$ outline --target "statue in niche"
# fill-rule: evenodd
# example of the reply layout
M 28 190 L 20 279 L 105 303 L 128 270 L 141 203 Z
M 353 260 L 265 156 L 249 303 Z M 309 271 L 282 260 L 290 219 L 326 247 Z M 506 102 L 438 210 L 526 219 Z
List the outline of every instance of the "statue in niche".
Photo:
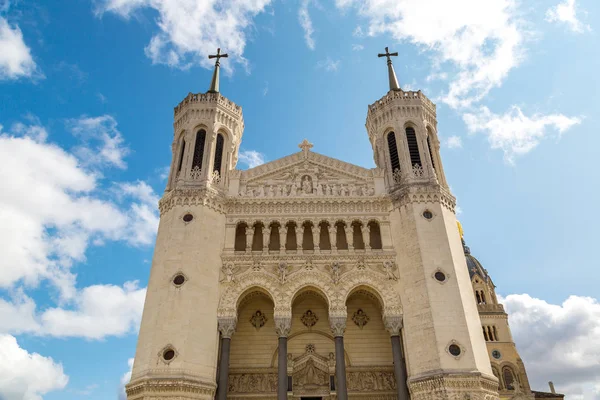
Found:
M 332 185 L 328 185 L 326 186 L 327 194 L 328 195 L 332 195 Z
M 350 184 L 349 186 L 350 196 L 356 196 L 357 192 L 356 191 L 356 186 L 354 184 Z
M 313 192 L 312 178 L 310 176 L 306 175 L 302 178 L 302 189 L 304 194 L 312 194 Z
M 341 271 L 341 267 L 339 263 L 337 262 L 333 262 L 331 266 L 332 276 L 333 283 L 336 284 L 339 282 Z
M 367 196 L 368 194 L 368 188 L 365 184 L 365 186 L 362 186 L 361 191 L 363 196 Z
M 274 197 L 274 189 L 273 185 L 270 185 L 268 189 L 268 197 Z
M 296 196 L 298 193 L 298 183 L 297 185 L 296 181 L 293 181 L 289 195 L 292 196 Z
M 282 185 L 278 185 L 277 188 L 277 195 L 281 197 L 283 196 L 284 189 L 283 189 Z

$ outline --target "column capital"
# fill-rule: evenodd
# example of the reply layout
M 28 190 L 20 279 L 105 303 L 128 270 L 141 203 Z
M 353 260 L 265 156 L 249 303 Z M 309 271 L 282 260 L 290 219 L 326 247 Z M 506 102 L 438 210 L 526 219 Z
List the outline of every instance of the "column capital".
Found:
M 288 336 L 291 329 L 291 317 L 287 316 L 275 316 L 274 319 L 276 333 L 277 333 L 278 337 L 286 337 Z
M 347 316 L 330 316 L 329 319 L 330 326 L 334 337 L 343 337 L 346 328 L 346 324 Z
M 387 315 L 383 317 L 383 321 L 386 328 L 390 334 L 390 336 L 399 336 L 401 330 L 403 326 L 403 320 L 402 315 L 393 315 L 387 316 Z
M 222 318 L 218 318 L 218 328 L 223 338 L 231 338 L 234 332 L 235 332 L 237 320 L 235 317 L 226 317 Z

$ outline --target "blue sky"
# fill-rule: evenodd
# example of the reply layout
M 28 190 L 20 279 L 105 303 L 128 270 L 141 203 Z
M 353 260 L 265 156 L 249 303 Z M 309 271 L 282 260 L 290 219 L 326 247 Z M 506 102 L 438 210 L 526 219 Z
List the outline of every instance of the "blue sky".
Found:
M 598 239 L 599 214 L 593 211 L 599 192 L 600 173 L 597 165 L 600 71 L 600 3 L 593 0 L 427 0 L 204 0 L 146 0 L 46 1 L 0 0 L 0 181 L 0 236 L 4 253 L 0 263 L 0 350 L 6 361 L 0 367 L 0 399 L 118 399 L 134 352 L 158 218 L 156 204 L 164 189 L 172 139 L 172 109 L 190 92 L 206 92 L 212 71 L 206 55 L 220 47 L 231 55 L 223 62 L 221 93 L 244 108 L 245 126 L 239 169 L 291 154 L 305 137 L 315 144 L 312 150 L 366 167 L 375 166 L 364 125 L 367 107 L 387 92 L 386 61 L 375 56 L 387 46 L 400 54 L 393 60 L 401 87 L 425 92 L 437 105 L 444 168 L 459 207 L 468 245 L 491 274 L 509 312 L 514 335 L 534 387 L 544 390 L 549 379 L 571 399 L 600 400 L 600 325 Z

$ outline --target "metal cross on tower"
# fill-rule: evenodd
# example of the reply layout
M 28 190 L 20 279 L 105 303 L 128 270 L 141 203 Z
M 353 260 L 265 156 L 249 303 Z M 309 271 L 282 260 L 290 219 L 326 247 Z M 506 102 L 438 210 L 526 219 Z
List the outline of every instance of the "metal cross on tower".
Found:
M 398 52 L 390 53 L 388 47 L 385 48 L 386 53 L 384 54 L 380 53 L 379 52 L 378 57 L 387 57 L 387 64 L 388 68 L 389 82 L 390 90 L 400 90 L 394 69 L 392 64 L 391 57 L 392 56 L 398 56 Z
M 219 93 L 219 82 L 220 58 L 228 58 L 228 54 L 221 54 L 221 49 L 218 47 L 216 55 L 208 55 L 208 58 L 211 59 L 216 58 L 215 67 L 212 78 L 210 87 L 208 92 L 213 93 Z

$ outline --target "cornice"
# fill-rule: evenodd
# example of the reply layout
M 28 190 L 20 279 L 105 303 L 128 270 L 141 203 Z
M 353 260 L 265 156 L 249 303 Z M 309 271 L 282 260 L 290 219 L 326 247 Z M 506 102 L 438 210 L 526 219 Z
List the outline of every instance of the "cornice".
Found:
M 456 203 L 456 198 L 445 188 L 439 184 L 427 183 L 423 183 L 421 184 L 410 184 L 400 186 L 391 193 L 390 197 L 393 204 L 393 209 L 400 208 L 410 203 L 439 203 L 452 212 L 455 213 Z
M 226 213 L 225 196 L 214 189 L 210 188 L 176 188 L 166 193 L 160 201 L 159 206 L 160 214 L 162 215 L 176 206 L 204 206 L 220 213 Z
M 144 399 L 152 397 L 160 397 L 166 395 L 170 397 L 174 394 L 179 393 L 193 394 L 205 396 L 214 396 L 216 385 L 215 383 L 196 380 L 172 378 L 153 378 L 149 379 L 141 379 L 134 381 L 125 386 L 128 400 L 140 399 Z

